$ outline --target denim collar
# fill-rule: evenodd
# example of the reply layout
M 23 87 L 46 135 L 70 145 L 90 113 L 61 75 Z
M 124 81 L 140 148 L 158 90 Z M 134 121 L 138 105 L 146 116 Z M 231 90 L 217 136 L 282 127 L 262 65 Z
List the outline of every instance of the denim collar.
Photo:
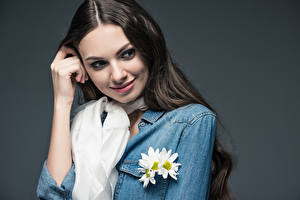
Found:
M 150 122 L 152 124 L 158 120 L 166 111 L 164 110 L 155 110 L 147 109 L 143 114 L 141 118 L 146 121 Z M 102 125 L 106 117 L 107 113 L 105 110 L 101 116 L 101 119 Z
M 143 114 L 141 118 L 144 120 L 145 120 L 153 124 L 155 122 L 167 111 L 161 110 L 155 110 L 147 109 Z

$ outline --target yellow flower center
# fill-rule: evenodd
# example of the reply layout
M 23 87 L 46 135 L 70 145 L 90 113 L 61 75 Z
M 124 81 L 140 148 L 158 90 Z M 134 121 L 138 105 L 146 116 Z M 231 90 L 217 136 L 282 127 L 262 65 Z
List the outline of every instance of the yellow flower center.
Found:
M 164 168 L 168 170 L 170 170 L 172 168 L 172 164 L 168 161 L 165 161 L 165 163 L 163 165 Z
M 153 163 L 152 170 L 158 170 L 158 161 L 156 161 Z
M 146 177 L 149 178 L 150 177 L 149 170 L 150 169 L 146 169 Z

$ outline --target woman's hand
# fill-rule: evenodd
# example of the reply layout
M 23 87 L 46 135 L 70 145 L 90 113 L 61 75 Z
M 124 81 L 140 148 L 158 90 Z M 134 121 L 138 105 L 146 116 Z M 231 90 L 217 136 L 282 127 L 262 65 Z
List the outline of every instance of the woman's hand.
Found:
M 84 68 L 81 63 L 79 58 L 74 50 L 65 46 L 62 46 L 57 53 L 51 65 L 51 69 L 52 77 L 54 92 L 54 101 L 65 104 L 72 104 L 74 98 L 75 90 L 75 85 L 74 81 L 81 82 L 83 85 L 87 79 L 88 81 L 88 76 Z M 67 54 L 71 54 L 74 56 L 66 58 Z M 73 78 L 72 74 L 76 76 Z

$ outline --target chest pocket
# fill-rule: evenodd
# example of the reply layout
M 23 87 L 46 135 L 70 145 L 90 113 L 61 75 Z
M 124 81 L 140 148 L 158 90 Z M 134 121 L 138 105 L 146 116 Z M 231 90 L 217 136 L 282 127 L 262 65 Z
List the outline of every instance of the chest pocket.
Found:
M 138 161 L 128 160 L 124 160 L 117 168 L 121 174 L 122 173 L 121 177 L 119 184 L 121 185 L 120 187 L 116 186 L 115 194 L 114 195 L 115 199 L 132 199 L 133 195 L 135 199 L 151 200 L 156 199 L 164 199 L 164 198 L 166 194 L 168 182 L 167 183 L 168 179 L 163 179 L 162 176 L 157 176 L 156 174 L 155 181 L 156 179 L 156 184 L 152 185 L 154 184 L 149 183 L 147 187 L 143 189 L 143 182 L 138 181 L 143 175 L 143 173 L 138 170 L 138 168 L 142 168 L 138 163 Z
M 138 163 L 138 161 L 130 160 L 125 160 L 118 166 L 117 167 L 118 170 L 128 174 L 130 174 L 138 178 L 142 177 L 143 175 L 143 173 L 138 170 L 138 168 L 142 168 Z

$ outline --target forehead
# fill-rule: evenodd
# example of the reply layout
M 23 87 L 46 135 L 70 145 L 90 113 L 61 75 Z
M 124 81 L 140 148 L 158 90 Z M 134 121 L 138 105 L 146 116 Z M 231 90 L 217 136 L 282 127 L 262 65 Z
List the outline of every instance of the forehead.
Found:
M 129 42 L 129 41 L 124 33 L 122 28 L 120 26 L 109 24 L 103 24 L 105 25 L 100 25 L 96 28 L 87 34 L 80 42 L 78 48 L 81 55 L 84 58 L 91 56 L 99 56 L 108 57 L 113 55 L 125 44 Z

